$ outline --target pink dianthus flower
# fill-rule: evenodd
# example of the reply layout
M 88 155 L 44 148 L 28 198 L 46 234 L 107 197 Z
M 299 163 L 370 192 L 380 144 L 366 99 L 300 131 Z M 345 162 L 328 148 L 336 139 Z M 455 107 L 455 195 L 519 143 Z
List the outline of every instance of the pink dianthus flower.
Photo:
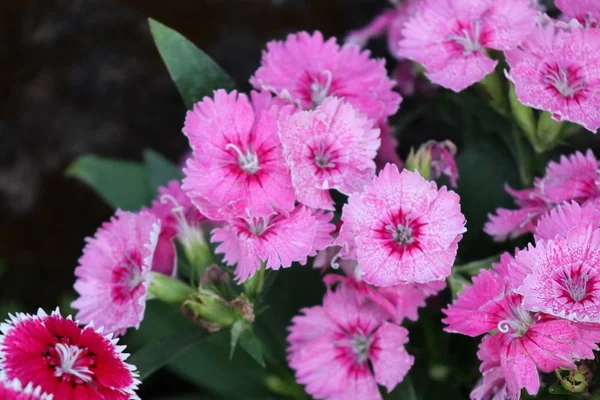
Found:
M 524 298 L 513 290 L 507 279 L 511 272 L 512 257 L 508 256 L 501 259 L 500 265 L 494 265 L 494 271 L 482 270 L 473 280 L 473 285 L 465 287 L 458 297 L 444 312 L 448 316 L 443 320 L 448 326 L 445 331 L 474 336 L 478 336 L 498 329 L 494 336 L 483 339 L 498 341 L 495 345 L 499 351 L 500 369 L 506 384 L 506 390 L 509 398 L 518 398 L 521 388 L 525 388 L 529 394 L 536 394 L 540 386 L 539 370 L 547 373 L 559 368 L 575 368 L 575 361 L 592 358 L 597 347 L 595 343 L 600 339 L 596 328 L 553 317 L 542 313 L 533 313 L 526 310 L 522 304 Z
M 229 266 L 237 265 L 235 270 L 238 281 L 242 282 L 252 276 L 264 264 L 266 268 L 276 270 L 290 267 L 293 262 L 305 261 L 308 255 L 315 251 L 315 240 L 319 226 L 318 222 L 311 210 L 304 206 L 297 206 L 291 213 L 275 213 L 269 216 L 257 217 L 251 215 L 232 218 L 221 227 L 215 228 L 212 232 L 211 242 L 220 243 L 216 249 L 216 253 L 224 254 L 224 262 Z
M 555 0 L 555 6 L 563 12 L 564 16 L 575 19 L 586 28 L 596 28 L 600 27 L 600 3 L 595 0 Z
M 597 201 L 589 202 L 581 206 L 574 201 L 563 204 L 543 215 L 539 221 L 536 228 L 535 233 L 536 240 L 551 240 L 558 236 L 562 236 L 566 238 L 567 234 L 573 229 L 579 226 L 592 226 L 596 228 L 600 227 L 600 211 Z
M 502 349 L 502 341 L 499 335 L 487 335 L 481 341 L 477 355 L 481 362 L 480 371 L 482 376 L 469 396 L 471 400 L 507 400 L 509 399 L 506 381 L 502 372 L 500 357 Z
M 400 173 L 395 165 L 388 164 L 363 192 L 350 195 L 348 202 L 344 207 L 342 217 L 343 224 L 336 242 L 344 247 L 342 257 L 356 259 L 360 265 L 362 278 L 365 282 L 378 286 L 390 286 L 402 283 L 423 283 L 445 279 L 449 274 L 455 258 L 458 244 L 465 229 L 465 219 L 460 210 L 459 198 L 457 194 L 444 188 L 438 189 L 436 183 L 427 181 L 417 173 L 405 170 Z
M 388 78 L 384 60 L 371 60 L 369 51 L 361 51 L 360 47 L 353 44 L 347 44 L 340 47 L 334 37 L 325 41 L 321 33 L 317 31 L 311 35 L 306 32 L 290 34 L 285 42 L 275 41 L 267 43 L 267 50 L 263 52 L 261 66 L 249 81 L 256 89 L 272 91 L 285 100 L 296 102 L 304 109 L 310 109 L 319 105 L 329 96 L 339 97 L 372 119 L 377 120 L 394 114 L 398 109 L 402 97 L 393 91 L 394 82 Z
M 423 65 L 427 71 L 426 75 L 433 82 L 456 92 L 461 91 L 474 83 L 482 80 L 485 76 L 493 71 L 497 63 L 486 55 L 486 49 L 506 51 L 514 48 L 522 42 L 533 29 L 538 11 L 531 8 L 528 0 L 505 0 L 501 1 L 487 0 L 424 0 L 416 14 L 404 26 L 403 34 L 404 38 L 400 41 L 398 55 L 411 59 Z
M 549 111 L 557 121 L 569 121 L 578 124 L 595 133 L 600 125 L 600 57 L 600 29 L 575 29 L 567 30 L 558 28 L 551 23 L 543 27 L 539 25 L 523 44 L 522 48 L 508 53 L 507 57 L 510 67 L 507 77 L 514 83 L 516 94 L 521 103 L 534 108 Z
M 598 169 L 598 161 L 589 149 L 585 154 L 577 152 L 567 157 L 563 155 L 559 162 L 550 162 L 547 167 L 543 178 L 536 178 L 533 188 L 522 190 L 514 190 L 509 187 L 505 188 L 513 197 L 520 209 L 514 210 L 501 208 L 496 211 L 496 215 L 489 214 L 489 220 L 485 225 L 484 230 L 496 240 L 501 241 L 509 237 L 513 238 L 529 232 L 534 233 L 539 219 L 545 214 L 559 205 L 566 201 L 576 201 L 582 204 L 600 197 L 600 191 Z
M 288 360 L 291 367 L 295 372 L 297 381 L 306 386 L 306 391 L 316 399 L 333 400 L 378 400 L 382 398 L 377 386 L 378 382 L 390 392 L 403 379 L 415 360 L 403 349 L 408 340 L 407 329 L 386 321 L 388 315 L 384 310 L 348 285 L 340 284 L 335 291 L 329 290 L 323 301 L 323 305 L 303 309 L 301 315 L 294 317 L 290 326 L 288 340 L 290 344 L 288 351 Z
M 94 322 L 109 332 L 123 334 L 127 328 L 138 327 L 143 318 L 150 279 L 150 273 L 154 254 L 160 232 L 160 221 L 150 213 L 143 211 L 136 213 L 126 212 L 118 210 L 110 222 L 105 222 L 92 238 L 85 239 L 87 243 L 75 272 L 77 279 L 74 286 L 80 297 L 72 303 L 72 307 L 78 310 L 77 318 L 84 323 Z
M 235 91 L 228 93 L 223 90 L 219 90 L 214 93 L 213 99 L 206 97 L 188 112 L 183 131 L 188 136 L 193 152 L 193 157 L 189 159 L 184 172 L 186 176 L 183 182 L 183 189 L 202 214 L 213 220 L 224 220 L 231 214 L 244 214 L 248 210 L 257 216 L 268 216 L 276 209 L 291 210 L 294 206 L 294 194 L 289 170 L 283 157 L 281 144 L 277 132 L 277 119 L 291 111 L 289 107 L 280 108 L 276 104 L 271 106 L 271 94 L 252 92 L 250 101 L 245 94 L 239 94 Z
M 56 400 L 96 400 L 100 399 L 123 400 L 138 399 L 135 392 L 139 383 L 134 367 L 124 362 L 128 355 L 121 352 L 126 348 L 117 344 L 117 340 L 90 325 L 81 327 L 69 317 L 63 318 L 57 310 L 49 316 L 41 310 L 35 315 L 19 313 L 10 316 L 10 320 L 0 325 L 2 333 L 0 337 L 0 368 L 10 380 L 17 379 L 21 382 L 28 382 L 31 387 L 38 387 Z M 29 398 L 15 397 L 20 400 Z M 46 400 L 46 396 L 38 399 Z
M 374 125 L 374 121 L 367 119 L 365 115 L 358 112 L 350 105 L 337 98 L 329 97 L 313 111 L 297 112 L 279 125 L 279 133 L 283 147 L 283 153 L 290 168 L 297 200 L 310 207 L 331 210 L 335 209 L 329 190 L 335 189 L 347 195 L 361 190 L 372 178 L 375 173 L 375 156 L 380 145 L 379 130 Z

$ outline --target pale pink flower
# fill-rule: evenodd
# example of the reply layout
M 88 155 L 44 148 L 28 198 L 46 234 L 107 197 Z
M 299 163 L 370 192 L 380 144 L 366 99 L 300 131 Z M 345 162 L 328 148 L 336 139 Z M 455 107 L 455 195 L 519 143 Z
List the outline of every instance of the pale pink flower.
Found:
M 173 180 L 165 186 L 158 188 L 158 198 L 153 201 L 150 208 L 143 207 L 143 210 L 148 211 L 161 221 L 161 231 L 158 240 L 152 264 L 152 271 L 168 275 L 176 274 L 177 257 L 174 239 L 178 238 L 185 243 L 190 243 L 191 241 L 204 240 L 200 224 L 206 220 L 182 189 L 179 181 Z
M 524 279 L 523 286 L 517 289 L 523 296 L 523 308 L 533 312 L 542 312 L 562 318 L 579 322 L 600 322 L 600 230 L 584 225 L 572 229 L 565 236 L 558 236 L 548 241 L 538 241 L 535 247 L 530 247 L 527 252 L 526 262 L 532 272 Z M 520 256 L 526 256 L 523 251 Z
M 118 210 L 110 222 L 106 222 L 98 230 L 93 238 L 87 238 L 83 254 L 75 271 L 76 281 L 74 287 L 80 296 L 72 303 L 72 307 L 79 310 L 77 317 L 82 323 L 94 322 L 110 332 L 122 334 L 130 327 L 139 327 L 144 315 L 147 294 L 150 281 L 150 272 L 154 254 L 160 232 L 160 221 L 150 213 L 143 211 L 136 213 L 126 212 Z
M 381 145 L 378 150 L 375 159 L 376 166 L 378 171 L 383 169 L 387 163 L 395 164 L 400 169 L 402 169 L 404 164 L 400 158 L 397 151 L 398 145 L 399 144 L 392 126 L 387 121 L 383 120 L 378 123 L 380 133 Z
M 406 23 L 403 32 L 404 38 L 400 41 L 398 55 L 411 59 L 423 65 L 427 71 L 426 75 L 433 82 L 457 92 L 461 91 L 474 83 L 482 80 L 485 76 L 493 71 L 497 63 L 486 55 L 486 49 L 491 49 L 505 51 L 514 48 L 527 37 L 534 27 L 537 11 L 531 8 L 527 0 L 506 0 L 502 1 L 486 0 L 424 0 L 415 16 Z
M 257 217 L 251 215 L 232 218 L 221 227 L 215 228 L 212 232 L 211 242 L 220 243 L 214 252 L 224 255 L 223 261 L 230 266 L 236 265 L 235 272 L 238 280 L 242 282 L 252 276 L 264 264 L 266 268 L 276 270 L 290 267 L 293 262 L 305 260 L 315 246 L 314 241 L 317 234 L 317 222 L 310 209 L 304 206 L 297 206 L 291 213 L 275 213 L 269 216 Z
M 270 108 L 271 94 L 252 92 L 250 101 L 246 95 L 219 90 L 214 93 L 213 99 L 206 97 L 188 112 L 183 131 L 188 136 L 194 155 L 188 162 L 184 172 L 186 176 L 183 182 L 183 189 L 202 213 L 212 220 L 224 220 L 231 214 L 244 214 L 248 210 L 257 216 L 270 215 L 274 209 L 292 210 L 294 203 L 294 193 L 288 168 L 283 157 L 281 144 L 277 134 L 277 119 L 292 112 L 288 107 L 280 108 L 277 104 Z
M 297 112 L 279 125 L 279 132 L 285 158 L 290 168 L 297 201 L 310 207 L 331 210 L 335 209 L 329 190 L 335 189 L 347 195 L 361 190 L 372 178 L 375 173 L 375 156 L 380 145 L 379 130 L 374 126 L 374 122 L 355 110 L 352 106 L 337 98 L 329 97 L 313 111 Z
M 516 94 L 522 104 L 534 108 L 549 111 L 557 121 L 567 120 L 581 125 L 595 133 L 600 125 L 600 93 L 597 85 L 600 80 L 600 31 L 595 29 L 583 29 L 563 30 L 551 24 L 544 27 L 539 26 L 523 45 L 523 49 L 516 51 L 517 55 L 506 55 L 511 68 L 506 76 L 514 83 Z
M 125 346 L 119 346 L 117 340 L 90 325 L 81 327 L 69 317 L 63 318 L 57 310 L 49 316 L 40 309 L 36 315 L 18 313 L 10 316 L 6 323 L 1 324 L 0 349 L 0 368 L 9 380 L 17 379 L 21 382 L 28 382 L 28 387 L 34 388 L 35 393 L 45 392 L 56 400 L 96 400 L 100 399 L 123 400 L 138 399 L 135 392 L 139 383 L 134 367 L 124 362 L 128 355 L 123 353 Z M 47 396 L 30 398 L 46 400 Z M 20 400 L 29 398 L 16 397 Z
M 600 27 L 600 3 L 595 0 L 555 0 L 555 6 L 563 12 L 564 16 L 575 19 L 586 28 L 596 28 Z
M 500 335 L 487 335 L 481 341 L 477 355 L 481 362 L 480 371 L 482 376 L 469 396 L 471 400 L 507 400 L 509 399 L 506 381 L 502 372 L 500 357 L 502 349 L 502 341 Z
M 403 379 L 415 360 L 405 351 L 404 346 L 408 340 L 406 329 L 386 321 L 388 315 L 384 310 L 348 285 L 340 284 L 335 291 L 329 290 L 323 301 L 323 305 L 303 309 L 301 315 L 294 317 L 290 326 L 288 340 L 290 344 L 288 351 L 288 360 L 291 367 L 295 372 L 297 381 L 305 386 L 306 391 L 316 399 L 333 400 L 378 400 L 382 398 L 376 384 L 384 385 L 389 392 Z
M 543 215 L 564 202 L 573 200 L 583 203 L 598 198 L 600 194 L 598 168 L 599 164 L 593 153 L 589 149 L 584 155 L 580 151 L 568 156 L 561 156 L 560 162 L 550 162 L 547 167 L 543 178 L 536 178 L 533 188 L 522 190 L 514 190 L 507 186 L 506 191 L 512 195 L 520 209 L 514 210 L 501 208 L 496 211 L 496 215 L 488 214 L 489 220 L 485 225 L 484 230 L 496 240 L 501 241 L 509 237 L 513 238 L 529 232 L 535 232 L 538 221 Z
M 495 345 L 499 347 L 501 372 L 506 384 L 506 390 L 509 398 L 517 398 L 522 387 L 530 394 L 536 394 L 540 386 L 539 370 L 546 373 L 550 372 L 557 368 L 574 368 L 574 362 L 583 358 L 593 358 L 598 338 L 597 329 L 539 313 L 535 314 L 528 311 L 522 306 L 523 297 L 512 290 L 506 279 L 505 273 L 510 273 L 510 258 L 505 258 L 499 267 L 499 272 L 483 270 L 473 280 L 473 285 L 465 287 L 457 299 L 444 312 L 447 316 L 443 321 L 448 324 L 446 331 L 475 336 L 498 330 L 491 340 L 499 340 Z
M 0 399 L 5 400 L 53 400 L 53 396 L 43 392 L 40 386 L 35 387 L 30 383 L 24 385 L 17 379 L 7 379 L 4 372 L 0 372 Z
M 373 181 L 371 185 L 366 186 L 364 192 L 351 194 L 343 210 L 341 232 L 335 243 L 344 246 L 343 258 L 356 258 L 360 266 L 362 279 L 366 282 L 378 286 L 390 286 L 402 283 L 423 283 L 445 279 L 449 274 L 455 258 L 458 244 L 465 229 L 464 215 L 460 211 L 459 196 L 443 187 L 438 189 L 436 183 L 427 181 L 417 173 L 405 170 L 400 173 L 395 165 L 388 164 Z
M 310 109 L 321 104 L 329 96 L 339 97 L 372 119 L 377 120 L 394 114 L 398 109 L 402 97 L 393 91 L 394 82 L 388 78 L 385 68 L 385 60 L 370 60 L 370 52 L 361 50 L 359 46 L 348 44 L 339 47 L 334 37 L 324 41 L 322 34 L 317 31 L 311 35 L 306 32 L 290 34 L 285 42 L 275 41 L 267 43 L 267 50 L 263 53 L 261 66 L 249 81 L 256 89 L 272 91 L 277 94 L 280 98 L 297 103 L 304 109 Z
M 579 226 L 592 226 L 595 228 L 600 228 L 600 210 L 597 202 L 589 202 L 581 206 L 574 201 L 561 205 L 547 213 L 543 215 L 539 221 L 535 233 L 536 240 L 551 240 L 558 236 L 567 237 L 568 232 Z

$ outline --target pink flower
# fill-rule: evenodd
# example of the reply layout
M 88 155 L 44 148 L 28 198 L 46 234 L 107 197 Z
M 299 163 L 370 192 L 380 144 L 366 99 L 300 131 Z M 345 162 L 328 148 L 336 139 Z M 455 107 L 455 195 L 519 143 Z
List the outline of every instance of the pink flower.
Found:
M 482 338 L 477 355 L 482 362 L 480 368 L 482 376 L 470 395 L 470 400 L 508 400 L 509 398 L 507 391 L 506 381 L 502 372 L 500 357 L 502 349 L 502 342 L 499 335 L 489 335 Z
M 596 28 L 600 27 L 600 4 L 594 0 L 578 0 L 574 1 L 570 0 L 555 0 L 555 5 L 563 12 L 566 17 L 575 19 L 579 22 L 586 28 Z
M 29 382 L 30 387 L 40 387 L 42 391 L 52 395 L 55 400 L 86 400 L 109 399 L 120 400 L 139 399 L 134 393 L 139 383 L 134 372 L 136 368 L 123 362 L 129 355 L 121 353 L 125 347 L 117 345 L 117 340 L 110 335 L 103 335 L 101 329 L 97 330 L 90 325 L 82 328 L 69 317 L 64 319 L 57 311 L 49 316 L 41 310 L 35 315 L 18 313 L 0 326 L 2 333 L 0 337 L 0 368 L 10 380 L 17 379 L 21 382 Z
M 582 206 L 574 201 L 561 205 L 542 216 L 538 223 L 535 234 L 537 240 L 551 240 L 558 236 L 567 237 L 567 235 L 573 228 L 584 225 L 587 226 L 591 225 L 595 228 L 600 227 L 600 211 L 597 202 L 589 202 Z
M 316 222 L 315 238 L 314 238 L 311 250 L 308 256 L 315 257 L 320 252 L 328 248 L 333 243 L 333 235 L 336 230 L 336 226 L 332 223 L 333 213 L 322 210 L 312 210 L 312 215 Z M 303 259 L 302 264 L 307 263 Z
M 443 187 L 439 190 L 435 183 L 426 181 L 419 174 L 405 170 L 400 173 L 395 165 L 390 164 L 383 169 L 370 185 L 366 186 L 364 192 L 351 194 L 343 210 L 341 231 L 336 243 L 345 246 L 346 252 L 343 257 L 356 259 L 360 265 L 363 281 L 378 286 L 390 286 L 402 283 L 423 283 L 445 279 L 449 274 L 455 258 L 458 244 L 465 229 L 464 215 L 460 211 L 459 196 Z
M 169 182 L 167 186 L 158 188 L 158 199 L 154 200 L 150 208 L 143 208 L 159 219 L 161 223 L 161 231 L 158 240 L 152 264 L 152 271 L 158 272 L 167 275 L 175 275 L 177 262 L 175 245 L 173 241 L 177 237 L 186 244 L 195 241 L 204 241 L 203 234 L 199 224 L 207 220 L 191 202 L 191 201 L 182 189 L 181 185 L 178 181 L 174 180 Z
M 110 222 L 104 223 L 93 238 L 86 239 L 87 243 L 75 272 L 77 279 L 74 286 L 80 297 L 72 303 L 72 307 L 79 310 L 77 318 L 84 323 L 94 322 L 110 332 L 122 334 L 130 327 L 138 327 L 143 318 L 149 282 L 149 274 L 160 231 L 160 221 L 148 212 L 131 213 L 118 210 Z
M 510 258 L 505 258 L 499 267 L 500 272 L 484 270 L 473 280 L 473 286 L 467 286 L 455 301 L 444 312 L 447 316 L 444 322 L 448 324 L 446 331 L 460 333 L 470 336 L 477 336 L 497 329 L 498 333 L 488 340 L 498 340 L 494 345 L 499 347 L 501 372 L 506 382 L 506 389 L 509 398 L 517 398 L 522 387 L 530 394 L 535 394 L 539 390 L 540 382 L 538 370 L 548 373 L 557 368 L 574 368 L 574 361 L 584 358 L 594 358 L 593 351 L 597 349 L 598 334 L 593 328 L 539 313 L 535 314 L 528 311 L 522 306 L 523 298 L 512 290 L 508 284 L 504 273 L 510 273 Z
M 442 142 L 430 140 L 422 145 L 415 153 L 412 148 L 406 163 L 408 169 L 421 171 L 425 171 L 424 173 L 430 180 L 437 180 L 445 176 L 450 182 L 451 186 L 456 187 L 459 175 L 457 166 L 454 157 L 457 151 L 456 146 L 449 140 Z
M 24 386 L 18 379 L 13 379 L 11 380 L 7 379 L 4 373 L 0 371 L 0 399 L 5 400 L 52 400 L 53 396 L 46 393 L 43 393 L 41 387 L 35 387 L 30 383 Z
M 579 226 L 566 233 L 566 237 L 558 236 L 549 241 L 538 241 L 535 247 L 529 248 L 524 262 L 528 265 L 531 272 L 524 280 L 523 286 L 517 290 L 523 294 L 523 308 L 533 312 L 542 312 L 569 320 L 580 322 L 600 322 L 600 230 L 594 229 L 590 226 Z M 523 251 L 520 256 L 526 256 Z
M 407 329 L 387 322 L 387 314 L 384 310 L 347 285 L 341 283 L 335 291 L 328 291 L 322 305 L 303 309 L 301 315 L 294 317 L 290 326 L 288 340 L 290 344 L 288 351 L 288 360 L 291 367 L 295 371 L 297 381 L 306 386 L 306 391 L 316 399 L 335 400 L 378 400 L 382 398 L 376 383 L 382 384 L 389 392 L 402 380 L 412 365 L 414 360 L 403 347 L 408 342 Z
M 544 27 L 536 26 L 536 31 L 527 39 L 517 56 L 506 55 L 511 68 L 507 76 L 514 84 L 517 96 L 522 104 L 538 109 L 549 111 L 557 121 L 567 120 L 581 125 L 595 133 L 600 125 L 600 97 L 597 86 L 600 78 L 600 31 L 595 29 L 587 30 L 577 29 L 569 30 L 559 29 L 551 24 Z M 530 46 L 526 41 L 532 41 Z
M 446 280 L 441 281 L 434 281 L 426 283 L 416 283 L 400 284 L 388 287 L 377 288 L 377 292 L 391 303 L 395 310 L 392 320 L 397 323 L 401 323 L 405 318 L 416 322 L 418 318 L 418 309 L 426 306 L 426 299 L 437 294 L 446 287 Z
M 290 167 L 297 200 L 310 207 L 331 210 L 335 210 L 333 199 L 329 193 L 329 189 L 335 189 L 345 194 L 349 194 L 361 190 L 372 178 L 375 172 L 374 158 L 380 145 L 379 130 L 374 127 L 374 122 L 358 112 L 350 105 L 339 99 L 330 97 L 326 99 L 315 110 L 295 113 L 279 126 L 279 133 L 283 147 L 283 154 Z
M 267 43 L 267 50 L 263 53 L 261 66 L 249 81 L 256 89 L 272 91 L 277 94 L 280 98 L 298 103 L 304 109 L 310 109 L 321 104 L 329 96 L 340 97 L 370 118 L 376 120 L 393 115 L 398 109 L 402 97 L 392 90 L 394 83 L 387 76 L 384 60 L 372 60 L 368 51 L 361 51 L 358 46 L 351 44 L 339 46 L 334 38 L 324 41 L 322 34 L 317 31 L 311 35 L 305 32 L 288 35 L 286 42 L 274 41 Z
M 493 71 L 497 63 L 486 55 L 485 50 L 492 49 L 505 51 L 516 47 L 533 29 L 537 12 L 530 7 L 527 0 L 474 0 L 467 2 L 460 0 L 424 0 L 415 16 L 406 23 L 403 31 L 404 37 L 400 42 L 398 55 L 418 62 L 426 68 L 428 78 L 433 82 L 457 92 L 461 91 L 474 83 L 482 80 L 485 76 Z
M 310 209 L 303 206 L 297 206 L 290 214 L 284 213 L 261 217 L 248 216 L 232 218 L 225 223 L 223 227 L 215 228 L 212 232 L 211 242 L 220 243 L 216 249 L 216 253 L 224 254 L 224 262 L 228 265 L 232 266 L 237 264 L 236 271 L 237 278 L 241 283 L 252 276 L 264 263 L 266 268 L 276 270 L 282 267 L 287 269 L 294 262 L 305 260 L 315 247 L 314 241 L 317 234 L 318 224 Z
M 501 241 L 509 237 L 513 238 L 529 232 L 535 232 L 538 221 L 545 214 L 563 202 L 575 200 L 582 203 L 598 198 L 600 194 L 598 171 L 599 164 L 592 152 L 588 150 L 585 155 L 577 152 L 569 156 L 562 156 L 559 163 L 553 162 L 549 163 L 543 178 L 536 178 L 533 188 L 522 190 L 516 190 L 506 187 L 507 192 L 512 195 L 520 209 L 516 210 L 509 210 L 501 208 L 496 211 L 496 215 L 490 214 L 489 219 L 484 228 L 485 232 L 493 236 L 495 240 Z
M 225 220 L 229 214 L 245 214 L 247 209 L 257 216 L 268 216 L 276 209 L 291 210 L 294 205 L 294 194 L 289 171 L 283 158 L 282 149 L 277 133 L 277 119 L 290 112 L 289 108 L 281 109 L 276 105 L 268 109 L 271 99 L 268 93 L 251 93 L 251 102 L 246 95 L 234 91 L 228 94 L 223 90 L 219 90 L 214 93 L 214 99 L 206 98 L 195 105 L 193 110 L 188 112 L 183 131 L 188 136 L 193 152 L 193 157 L 188 161 L 183 184 L 183 189 L 202 213 L 212 220 Z

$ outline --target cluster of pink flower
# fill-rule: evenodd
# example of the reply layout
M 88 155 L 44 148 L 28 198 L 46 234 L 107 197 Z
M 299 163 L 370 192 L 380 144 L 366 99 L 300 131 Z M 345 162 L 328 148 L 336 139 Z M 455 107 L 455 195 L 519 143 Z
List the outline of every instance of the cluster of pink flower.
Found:
M 526 233 L 538 234 L 540 218 L 546 217 L 564 202 L 575 201 L 583 205 L 597 202 L 600 197 L 600 178 L 598 171 L 600 164 L 592 152 L 589 150 L 584 154 L 577 152 L 569 156 L 562 156 L 559 162 L 551 162 L 547 168 L 544 178 L 536 178 L 533 189 L 515 190 L 507 186 L 506 190 L 514 197 L 515 201 L 520 208 L 516 210 L 498 209 L 495 214 L 490 214 L 489 219 L 484 228 L 487 233 L 499 241 L 520 236 Z
M 447 331 L 473 336 L 486 335 L 480 345 L 478 355 L 481 361 L 482 379 L 471 394 L 472 399 L 494 399 L 518 398 L 522 387 L 530 394 L 536 394 L 541 386 L 538 370 L 547 373 L 559 368 L 575 369 L 575 361 L 595 358 L 593 351 L 598 350 L 596 343 L 600 341 L 600 273 L 600 210 L 593 202 L 582 206 L 575 202 L 563 204 L 541 218 L 537 227 L 535 244 L 516 252 L 514 257 L 506 253 L 491 270 L 483 270 L 446 311 Z
M 506 76 L 514 83 L 518 99 L 526 106 L 549 111 L 557 121 L 565 120 L 577 123 L 594 132 L 600 127 L 600 112 L 595 105 L 599 101 L 597 88 L 600 60 L 600 8 L 595 1 L 556 0 L 556 6 L 564 13 L 558 21 L 544 15 L 538 0 L 475 0 L 466 2 L 461 0 L 409 0 L 396 3 L 396 8 L 385 12 L 364 29 L 351 33 L 348 40 L 355 43 L 365 43 L 369 38 L 387 32 L 390 51 L 399 60 L 409 59 L 420 63 L 426 70 L 426 76 L 434 83 L 458 92 L 481 80 L 496 69 L 498 62 L 489 57 L 486 50 L 503 51 L 509 66 Z M 414 75 L 397 74 L 401 87 L 414 88 Z

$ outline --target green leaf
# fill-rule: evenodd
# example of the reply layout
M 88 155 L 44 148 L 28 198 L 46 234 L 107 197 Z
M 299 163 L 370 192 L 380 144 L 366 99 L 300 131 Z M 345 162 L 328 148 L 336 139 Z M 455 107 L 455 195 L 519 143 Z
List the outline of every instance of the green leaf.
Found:
M 147 182 L 146 171 L 144 167 L 137 163 L 106 158 L 102 158 L 94 155 L 86 155 L 75 160 L 67 170 L 65 175 L 81 180 L 93 189 L 112 207 L 130 211 L 138 210 L 142 206 L 148 204 L 152 198 L 152 192 Z
M 395 389 L 384 397 L 385 400 L 417 400 L 419 399 L 415 390 L 412 380 L 410 376 L 406 376 L 402 382 L 397 385 Z
M 172 79 L 177 87 L 187 107 L 190 108 L 204 97 L 211 95 L 213 90 L 221 88 L 231 91 L 235 86 L 234 81 L 207 55 L 181 34 L 153 19 L 149 19 L 149 24 L 155 43 Z
M 500 259 L 499 255 L 496 255 L 464 264 L 460 265 L 453 266 L 453 272 L 460 273 L 464 275 L 470 276 L 474 276 L 478 274 L 481 269 L 490 269 L 492 264 Z
M 452 298 L 455 299 L 459 293 L 463 291 L 463 286 L 471 283 L 470 281 L 459 274 L 454 273 L 448 277 L 448 285 L 450 289 L 452 294 Z
M 238 343 L 256 362 L 264 368 L 265 364 L 263 352 L 264 350 L 262 344 L 252 329 L 252 325 L 242 320 L 240 320 L 235 322 L 231 329 L 231 341 L 230 358 L 233 358 L 234 353 Z
M 227 331 L 209 335 L 175 357 L 169 364 L 167 368 L 181 378 L 218 395 L 217 398 L 224 399 L 246 400 L 250 398 L 270 395 L 265 385 L 265 381 L 267 374 L 264 369 L 256 367 L 256 363 L 244 352 L 237 353 L 235 363 L 229 359 L 230 337 Z M 132 332 L 134 338 L 147 344 L 155 342 L 172 335 L 179 331 L 189 331 L 199 328 L 192 320 L 183 316 L 177 307 L 172 307 L 160 302 L 150 301 L 147 305 L 145 317 L 138 331 Z
M 188 350 L 195 345 L 206 339 L 209 333 L 197 326 L 196 329 L 178 332 L 160 340 L 152 342 L 136 352 L 128 361 L 137 367 L 140 375 L 139 379 L 143 381 L 155 372 L 165 366 L 177 356 L 182 353 Z
M 184 177 L 182 170 L 163 156 L 155 151 L 149 149 L 144 151 L 144 164 L 146 171 L 149 184 L 152 189 L 156 189 L 157 187 L 166 185 L 173 180 L 180 180 Z

